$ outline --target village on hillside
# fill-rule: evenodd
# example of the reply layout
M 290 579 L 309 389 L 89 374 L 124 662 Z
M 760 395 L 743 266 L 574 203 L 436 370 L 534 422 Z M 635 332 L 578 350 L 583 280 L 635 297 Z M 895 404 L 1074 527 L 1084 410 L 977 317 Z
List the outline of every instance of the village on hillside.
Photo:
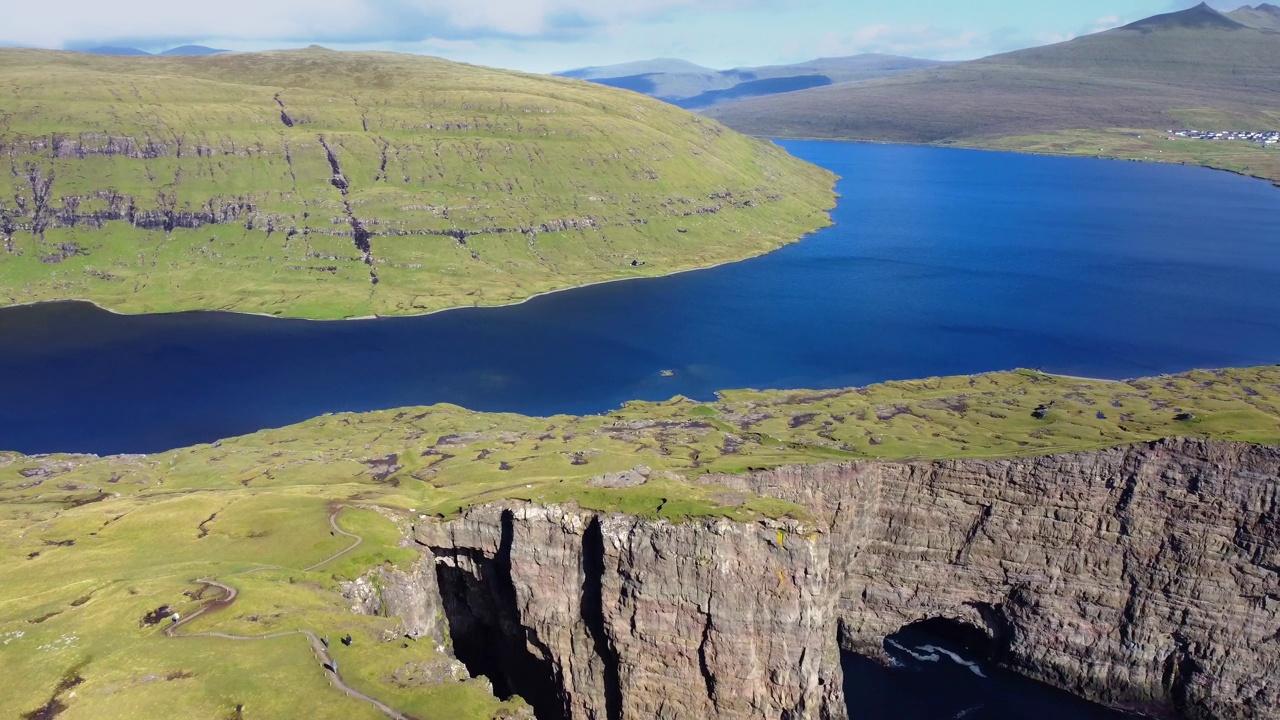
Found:
M 1266 146 L 1274 145 L 1280 142 L 1280 131 L 1212 131 L 1184 130 L 1178 131 L 1168 130 L 1169 139 L 1182 138 L 1213 141 L 1222 140 L 1234 140 L 1254 142 Z

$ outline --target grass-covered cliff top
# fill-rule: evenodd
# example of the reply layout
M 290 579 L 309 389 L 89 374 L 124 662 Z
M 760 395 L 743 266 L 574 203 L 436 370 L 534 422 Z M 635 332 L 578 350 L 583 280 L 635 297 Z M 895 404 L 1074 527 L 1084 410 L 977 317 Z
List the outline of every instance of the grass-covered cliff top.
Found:
M 717 123 L 639 95 L 577 81 L 469 66 L 426 57 L 385 53 L 345 53 L 316 49 L 203 57 L 116 57 L 0 48 L 0 305 L 77 297 L 126 313 L 218 309 L 318 318 L 421 313 L 453 306 L 504 304 L 542 292 L 593 282 L 674 272 L 763 254 L 826 224 L 834 202 L 833 175 L 790 157 L 772 144 L 738 135 Z
M 452 680 L 448 659 L 426 641 L 406 642 L 396 637 L 394 619 L 354 615 L 338 592 L 338 583 L 378 566 L 407 564 L 417 557 L 404 532 L 423 515 L 451 515 L 466 506 L 505 499 L 578 503 L 584 507 L 672 519 L 719 516 L 742 520 L 805 515 L 805 509 L 699 482 L 707 474 L 797 463 L 876 458 L 1006 457 L 1092 449 L 1177 435 L 1280 444 L 1280 366 L 1114 382 L 1084 380 L 1022 372 L 892 383 L 839 391 L 733 391 L 706 405 L 685 399 L 634 404 L 604 416 L 539 418 L 477 413 L 450 406 L 327 416 L 290 427 L 151 456 L 0 456 L 0 692 L 5 710 L 21 714 L 62 706 L 61 718 L 377 718 L 379 712 L 332 689 L 302 635 L 255 641 L 166 637 L 143 617 L 164 605 L 187 616 L 215 594 L 192 581 L 212 577 L 240 591 L 232 606 L 200 617 L 181 631 L 253 636 L 304 628 L 334 638 L 351 633 L 353 646 L 331 643 L 345 682 L 420 720 L 504 717 L 521 705 L 494 700 L 483 682 Z M 649 467 L 646 484 L 611 490 L 593 479 L 640 466 Z M 329 515 L 342 505 L 336 522 L 364 541 L 349 554 L 329 560 L 353 541 L 330 531 Z

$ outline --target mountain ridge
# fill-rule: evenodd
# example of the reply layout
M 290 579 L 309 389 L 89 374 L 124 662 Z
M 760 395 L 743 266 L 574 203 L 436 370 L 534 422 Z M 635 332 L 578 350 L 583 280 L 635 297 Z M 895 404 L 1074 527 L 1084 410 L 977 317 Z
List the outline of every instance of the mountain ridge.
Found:
M 199 45 L 184 45 L 166 50 L 156 54 L 160 56 L 204 56 L 231 52 L 228 50 Z
M 1268 3 L 1263 3 L 1254 7 L 1246 5 L 1233 11 L 1226 13 L 1227 16 L 1241 23 L 1255 28 L 1280 31 L 1280 6 Z
M 650 60 L 638 61 L 600 66 L 589 66 L 553 73 L 557 76 L 580 79 L 612 78 L 657 73 L 715 73 L 717 70 L 677 58 L 657 58 Z
M 819 58 L 794 64 L 772 65 L 715 70 L 681 60 L 665 59 L 579 69 L 557 73 L 563 77 L 571 77 L 642 93 L 687 109 L 701 109 L 728 99 L 769 95 L 848 82 L 886 77 L 947 64 L 939 61 L 873 53 L 859 55 Z
M 1235 30 L 1246 26 L 1215 9 L 1203 2 L 1186 10 L 1161 14 L 1142 19 L 1123 26 L 1119 29 L 1150 31 L 1176 29 L 1214 28 Z
M 114 56 L 151 56 L 152 54 L 146 51 L 136 48 L 119 46 L 98 46 L 86 49 L 80 52 L 91 54 Z
M 1260 147 L 1232 150 L 1227 144 L 1157 146 L 1145 135 L 1173 128 L 1211 127 L 1215 129 L 1268 130 L 1280 127 L 1280 33 L 1246 26 L 1202 5 L 1058 44 L 1022 50 L 892 78 L 801 91 L 781 96 L 738 100 L 708 109 L 706 114 L 746 133 L 778 137 L 834 138 L 890 142 L 939 143 L 1097 155 L 1108 146 L 1125 148 L 1117 156 L 1197 162 L 1280 179 L 1280 161 Z M 1220 152 L 1233 155 L 1230 161 L 1215 160 Z
M 97 46 L 78 51 L 89 54 L 115 56 L 142 56 L 153 57 L 176 56 L 203 56 L 228 53 L 232 51 L 199 45 L 183 45 L 159 52 L 154 53 L 134 47 L 116 46 Z

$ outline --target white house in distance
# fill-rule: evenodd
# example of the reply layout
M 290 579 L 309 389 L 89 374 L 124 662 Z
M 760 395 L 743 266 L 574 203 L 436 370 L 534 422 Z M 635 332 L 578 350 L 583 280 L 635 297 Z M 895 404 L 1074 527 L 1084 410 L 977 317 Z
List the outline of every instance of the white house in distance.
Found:
M 1234 131 L 1230 130 L 1220 131 L 1179 130 L 1168 130 L 1169 139 L 1180 138 L 1211 141 L 1226 140 L 1248 141 L 1267 146 L 1275 145 L 1280 143 L 1280 130 L 1266 131 Z

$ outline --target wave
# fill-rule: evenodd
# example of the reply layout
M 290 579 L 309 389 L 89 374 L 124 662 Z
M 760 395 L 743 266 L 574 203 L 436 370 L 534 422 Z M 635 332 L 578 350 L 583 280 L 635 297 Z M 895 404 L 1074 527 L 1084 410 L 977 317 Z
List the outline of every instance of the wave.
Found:
M 891 639 L 886 639 L 887 644 L 921 662 L 940 662 L 944 656 L 956 664 L 966 668 L 976 676 L 984 679 L 988 677 L 977 663 L 966 659 L 960 655 L 947 649 L 932 645 L 919 646 L 915 649 L 909 648 Z

